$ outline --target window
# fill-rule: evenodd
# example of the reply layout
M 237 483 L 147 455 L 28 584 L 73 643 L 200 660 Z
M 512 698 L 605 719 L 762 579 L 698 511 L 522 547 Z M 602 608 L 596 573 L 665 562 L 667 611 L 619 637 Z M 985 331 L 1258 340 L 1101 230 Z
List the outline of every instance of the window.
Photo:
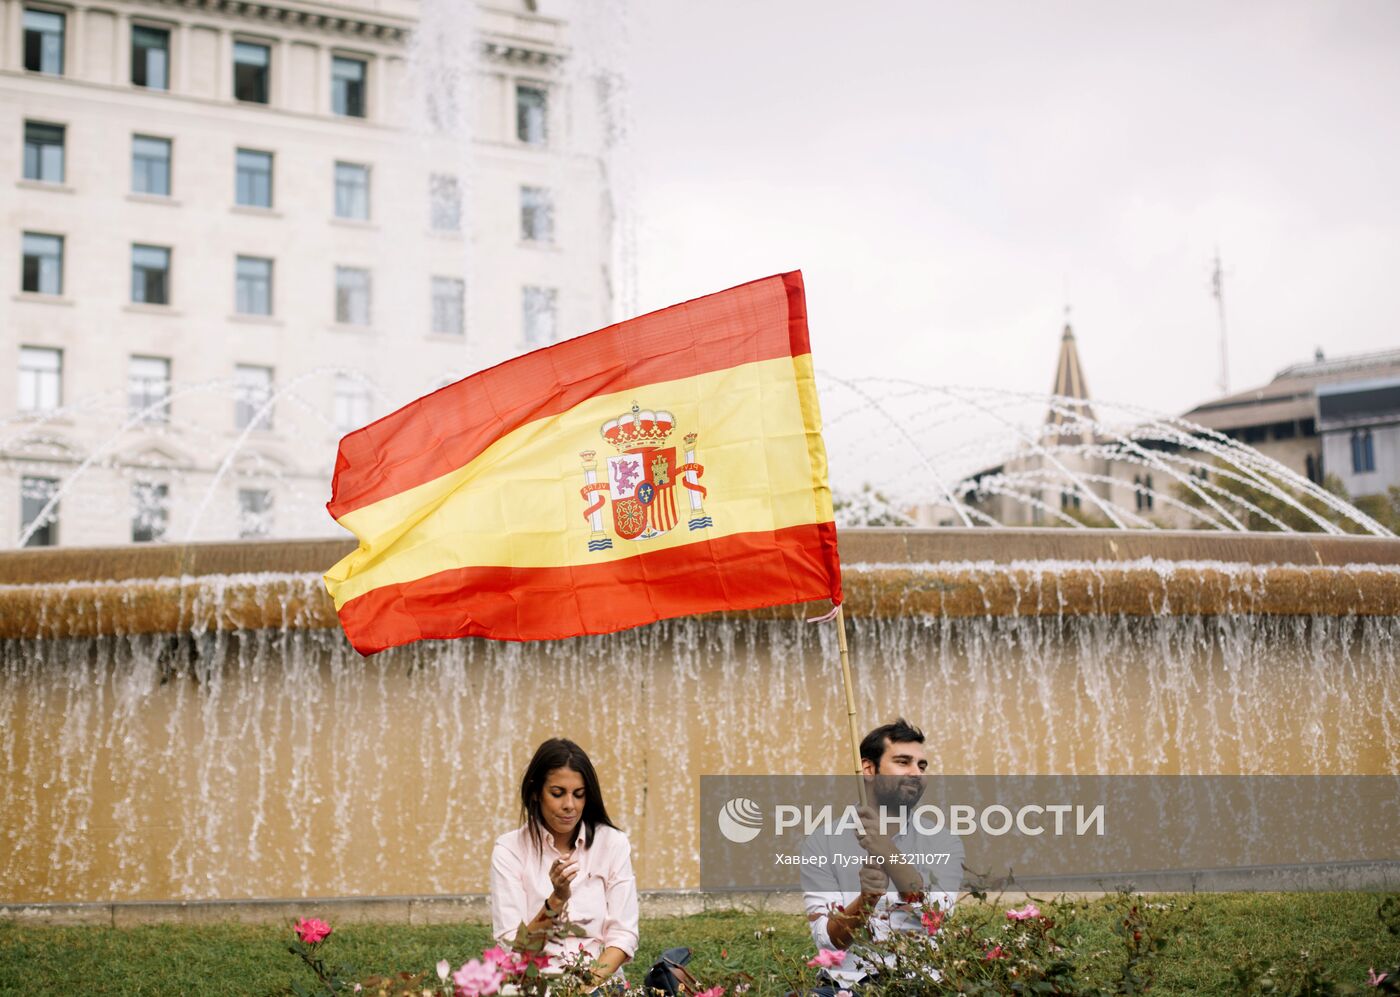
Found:
M 461 226 L 461 201 L 459 184 L 456 177 L 434 174 L 430 180 L 430 212 L 432 229 L 438 231 L 459 231 Z
M 58 518 L 59 508 L 56 503 L 41 521 L 39 516 L 58 490 L 59 481 L 52 478 L 23 476 L 21 480 L 20 490 L 21 502 L 21 533 L 30 532 L 24 544 L 27 547 L 52 546 L 58 543 Z M 36 522 L 39 524 L 29 532 Z
M 171 253 L 168 248 L 134 244 L 132 248 L 132 275 L 131 302 L 164 305 L 169 304 L 169 285 Z
M 237 365 L 235 372 L 235 429 L 244 429 L 250 426 L 259 429 L 272 429 L 272 412 L 270 408 L 259 418 L 259 413 L 273 395 L 273 369 L 265 366 Z
M 523 289 L 523 321 L 526 343 L 530 346 L 541 346 L 554 342 L 557 335 L 557 293 L 556 289 L 528 286 Z
M 140 25 L 133 25 L 131 39 L 131 82 L 135 85 L 156 90 L 167 90 L 169 86 L 169 57 L 170 35 L 168 30 Z
M 338 162 L 335 165 L 335 217 L 344 219 L 367 220 L 369 216 L 369 167 L 358 164 Z
M 335 56 L 332 63 L 332 109 L 334 114 L 344 116 L 365 117 L 365 100 L 367 65 L 364 60 Z
M 237 100 L 265 104 L 269 102 L 270 46 L 236 40 L 234 44 L 234 95 Z
M 455 278 L 433 277 L 431 282 L 432 292 L 432 333 L 460 336 L 464 334 L 464 281 Z
M 63 239 L 59 236 L 25 232 L 23 236 L 22 291 L 52 295 L 61 295 L 62 287 Z
M 1317 483 L 1321 483 L 1321 477 L 1318 473 L 1318 461 L 1313 454 L 1307 454 L 1305 458 L 1305 473 L 1308 480 Z
M 169 486 L 164 483 L 137 481 L 132 484 L 132 498 L 133 512 L 131 539 L 134 543 L 158 541 L 163 539 L 166 533 L 169 517 Z
M 58 75 L 64 73 L 65 14 L 26 8 L 23 16 L 24 38 L 24 64 L 26 70 Z
M 346 267 L 336 267 L 336 283 L 335 314 L 337 323 L 353 325 L 368 325 L 370 321 L 370 307 L 371 279 L 369 270 Z
M 1374 446 L 1372 433 L 1370 429 L 1352 430 L 1351 441 L 1352 469 L 1353 473 L 1367 473 L 1375 470 Z
M 368 387 L 359 379 L 343 374 L 337 374 L 335 384 L 334 407 L 334 423 L 337 430 L 343 433 L 350 432 L 367 424 L 370 420 L 370 395 Z
M 129 360 L 128 377 L 128 411 L 131 416 L 145 423 L 165 423 L 169 421 L 169 401 L 171 374 L 171 362 L 168 358 L 132 355 Z
M 244 539 L 259 538 L 269 535 L 271 527 L 272 505 L 272 493 L 265 489 L 240 489 L 238 493 L 239 509 L 239 536 Z
M 516 127 L 518 140 L 530 145 L 543 145 L 547 139 L 547 92 L 540 87 L 527 85 L 516 85 Z
M 1144 476 L 1144 486 L 1142 494 L 1143 498 L 1143 509 L 1150 512 L 1153 509 L 1155 496 L 1153 486 L 1153 479 L 1151 473 Z
M 523 240 L 533 242 L 552 243 L 554 236 L 552 195 L 548 189 L 536 187 L 524 186 L 520 188 L 521 198 L 521 236 Z
M 272 287 L 273 261 L 269 259 L 239 256 L 236 262 L 236 313 L 246 315 L 272 315 Z
M 171 192 L 171 142 L 167 139 L 134 134 L 132 149 L 132 192 L 157 196 L 169 196 Z
M 65 176 L 64 154 L 65 150 L 65 126 L 26 120 L 24 135 L 25 142 L 23 175 L 25 179 L 53 183 L 63 183 Z
M 272 178 L 272 153 L 243 149 L 238 149 L 236 153 L 236 204 L 244 206 L 271 208 L 273 203 Z
M 62 399 L 62 351 L 58 349 L 21 346 L 19 364 L 18 409 L 23 412 L 42 412 L 55 410 L 60 407 Z

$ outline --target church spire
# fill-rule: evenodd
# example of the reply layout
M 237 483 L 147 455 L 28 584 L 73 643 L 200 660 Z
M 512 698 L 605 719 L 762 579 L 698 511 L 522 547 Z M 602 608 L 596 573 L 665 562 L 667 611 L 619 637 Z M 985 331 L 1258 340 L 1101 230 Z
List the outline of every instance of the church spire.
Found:
M 1072 407 L 1074 414 L 1056 410 L 1053 406 L 1047 413 L 1046 426 L 1053 426 L 1075 422 L 1075 415 L 1085 420 L 1094 420 L 1093 412 L 1089 402 L 1089 394 L 1078 353 L 1076 342 L 1069 319 L 1069 308 L 1066 306 L 1066 318 L 1061 340 L 1052 394 L 1076 401 L 1071 407 L 1063 402 L 1059 403 L 1062 408 Z

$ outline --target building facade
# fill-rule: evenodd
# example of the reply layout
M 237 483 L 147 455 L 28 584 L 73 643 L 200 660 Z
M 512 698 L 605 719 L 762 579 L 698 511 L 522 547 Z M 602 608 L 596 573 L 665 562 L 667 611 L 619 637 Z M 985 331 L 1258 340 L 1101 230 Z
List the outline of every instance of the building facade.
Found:
M 576 72 L 568 24 L 527 3 L 491 5 L 432 0 L 245 3 L 234 0 L 116 0 L 99 4 L 0 0 L 0 172 L 6 235 L 0 238 L 0 352 L 16 373 L 0 377 L 0 536 L 5 542 L 82 544 L 338 533 L 324 510 L 338 437 L 417 397 L 501 359 L 613 321 L 613 208 L 605 168 L 606 119 L 594 85 Z
M 1185 418 L 1249 444 L 1317 483 L 1333 477 L 1352 499 L 1386 495 L 1389 489 L 1400 485 L 1400 349 L 1328 359 L 1319 353 L 1312 361 L 1289 366 L 1278 373 L 1267 385 L 1208 402 L 1185 414 Z

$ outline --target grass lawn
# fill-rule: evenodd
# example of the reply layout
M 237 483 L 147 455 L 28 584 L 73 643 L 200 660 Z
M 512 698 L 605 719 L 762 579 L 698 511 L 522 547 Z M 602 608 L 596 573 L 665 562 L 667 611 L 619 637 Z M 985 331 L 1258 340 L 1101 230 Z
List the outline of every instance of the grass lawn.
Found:
M 0 994 L 270 994 L 284 989 L 293 978 L 313 980 L 286 949 L 291 929 L 273 925 L 149 926 L 128 928 L 38 927 L 0 923 Z M 1338 982 L 1362 984 L 1368 968 L 1400 962 L 1399 940 L 1389 935 L 1375 915 L 1381 898 L 1373 894 L 1311 894 L 1198 895 L 1182 918 L 1182 928 L 1162 954 L 1155 993 L 1174 995 L 1235 994 L 1232 966 L 1245 957 L 1280 965 L 1279 982 L 1286 985 L 1303 957 L 1326 965 Z M 695 950 L 691 966 L 700 980 L 713 983 L 741 970 L 752 974 L 757 983 L 750 997 L 784 994 L 785 990 L 774 971 L 779 956 L 800 963 L 812 954 L 804 920 L 798 916 L 728 912 L 642 921 L 642 946 L 630 977 L 635 984 L 662 948 L 683 943 Z M 413 926 L 389 924 L 339 926 L 325 946 L 326 961 L 354 966 L 358 976 L 428 968 L 444 957 L 459 965 L 489 943 L 486 925 Z M 1113 945 L 1109 916 L 1102 904 L 1094 904 L 1085 923 L 1086 949 Z

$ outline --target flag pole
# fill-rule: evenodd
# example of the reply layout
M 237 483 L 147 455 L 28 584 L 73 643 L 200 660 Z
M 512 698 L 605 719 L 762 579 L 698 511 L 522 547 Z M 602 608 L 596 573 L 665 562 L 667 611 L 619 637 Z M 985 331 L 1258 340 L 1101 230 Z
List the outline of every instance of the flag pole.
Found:
M 860 740 L 856 720 L 856 712 L 845 627 L 843 605 L 837 605 L 835 620 L 837 624 L 838 642 L 843 679 L 853 763 L 858 787 L 860 806 L 868 805 L 860 751 Z

